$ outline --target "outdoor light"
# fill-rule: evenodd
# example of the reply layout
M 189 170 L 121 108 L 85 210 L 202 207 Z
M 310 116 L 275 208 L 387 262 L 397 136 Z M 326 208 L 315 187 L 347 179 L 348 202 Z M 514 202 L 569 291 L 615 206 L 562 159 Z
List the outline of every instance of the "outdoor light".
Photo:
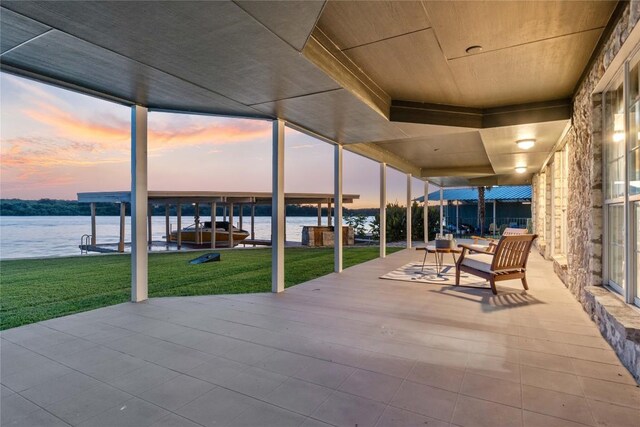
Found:
M 524 139 L 516 141 L 517 146 L 521 149 L 526 150 L 532 148 L 535 144 L 535 139 Z
M 525 166 L 519 166 L 515 168 L 516 173 L 522 174 L 526 172 L 527 171 L 527 167 Z
M 482 46 L 478 45 L 468 47 L 465 51 L 469 54 L 474 54 L 479 53 L 483 50 Z

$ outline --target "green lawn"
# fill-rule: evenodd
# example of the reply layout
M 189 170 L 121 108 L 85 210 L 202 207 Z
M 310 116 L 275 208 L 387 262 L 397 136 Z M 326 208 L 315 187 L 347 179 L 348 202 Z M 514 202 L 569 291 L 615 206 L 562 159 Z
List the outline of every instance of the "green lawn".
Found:
M 70 314 L 128 301 L 130 297 L 130 255 L 109 255 L 99 256 L 0 261 L 0 330 Z M 192 265 L 187 262 L 205 252 L 173 253 L 154 253 L 149 255 L 149 297 L 268 292 L 271 287 L 271 249 L 266 249 L 221 251 L 223 261 L 197 265 Z M 295 285 L 329 273 L 333 271 L 333 248 L 287 248 L 285 252 L 285 279 L 287 287 Z M 379 252 L 378 247 L 344 248 L 344 268 L 376 258 Z M 396 252 L 399 248 L 387 248 L 388 253 Z

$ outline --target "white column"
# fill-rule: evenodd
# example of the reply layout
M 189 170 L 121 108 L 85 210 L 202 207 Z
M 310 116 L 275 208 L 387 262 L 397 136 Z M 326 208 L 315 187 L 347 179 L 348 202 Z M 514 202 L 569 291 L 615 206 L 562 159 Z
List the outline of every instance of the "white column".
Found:
M 496 235 L 497 233 L 497 229 L 496 210 L 496 201 L 494 198 L 493 205 L 493 219 L 494 227 L 493 234 Z M 552 248 L 553 250 L 553 245 Z
M 250 228 L 251 236 L 251 240 L 255 240 L 255 203 L 252 203 L 251 208 L 251 230 Z M 255 248 L 255 243 L 253 245 Z
M 343 169 L 343 146 L 338 144 L 334 148 L 334 199 L 335 211 L 334 220 L 335 224 L 334 229 L 334 271 L 338 273 L 342 272 L 343 268 L 343 242 L 342 211 L 343 199 L 342 201 Z
M 406 247 L 411 249 L 412 245 L 412 215 L 411 208 L 412 190 L 411 181 L 412 177 L 411 174 L 407 174 L 407 187 L 406 192 L 407 198 L 406 203 L 407 201 L 406 212 L 406 234 L 407 232 L 406 241 Z
M 228 216 L 229 220 L 228 239 L 229 248 L 233 248 L 234 246 L 233 233 L 233 220 L 234 216 L 233 209 L 233 203 L 229 203 L 229 212 Z
M 125 234 L 126 212 L 126 205 L 124 202 L 120 202 L 120 222 L 119 239 L 118 250 L 120 253 L 124 253 L 125 243 Z
M 272 153 L 272 260 L 272 292 L 282 292 L 284 289 L 284 211 L 285 206 L 284 201 L 284 139 L 285 123 L 281 120 L 273 120 Z
M 131 266 L 132 279 L 131 298 L 133 302 L 145 301 L 148 297 L 148 250 L 146 242 L 147 224 L 148 187 L 147 178 L 147 108 L 139 106 L 133 106 L 131 112 L 131 206 L 132 230 L 131 255 L 132 259 Z
M 177 203 L 176 207 L 177 215 L 177 249 L 180 250 L 182 245 L 182 221 L 181 204 Z
M 458 234 L 460 233 L 459 224 L 459 201 L 457 200 L 455 201 L 456 205 L 456 230 Z
M 166 234 L 165 238 L 167 247 L 168 247 L 170 240 L 170 206 L 169 204 L 165 204 L 165 234 Z
M 152 205 L 148 205 L 148 213 L 147 217 L 148 223 L 147 227 L 148 235 L 148 245 L 150 249 L 152 246 L 153 241 L 152 226 L 152 215 L 153 207 Z
M 216 223 L 217 217 L 216 213 L 217 207 L 217 203 L 212 201 L 211 206 L 211 219 L 210 240 L 210 244 L 212 249 L 215 249 L 216 245 Z
M 386 257 L 386 206 L 387 202 L 386 197 L 386 163 L 380 163 L 380 208 L 379 233 L 380 255 L 381 259 Z
M 440 191 L 440 234 L 443 234 L 443 219 L 444 215 L 443 206 L 443 189 L 441 186 Z
M 91 216 L 91 245 L 95 246 L 97 244 L 96 225 L 96 204 L 97 203 L 93 202 L 90 204 Z
M 424 196 L 423 213 L 423 217 L 424 243 L 428 243 L 428 213 L 429 191 L 429 181 L 424 181 Z

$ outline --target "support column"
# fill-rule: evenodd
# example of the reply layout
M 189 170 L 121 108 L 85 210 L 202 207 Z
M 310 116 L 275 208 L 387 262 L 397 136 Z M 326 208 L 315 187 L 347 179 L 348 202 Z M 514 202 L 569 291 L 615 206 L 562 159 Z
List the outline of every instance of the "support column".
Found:
M 493 231 L 494 237 L 497 233 L 497 229 L 496 210 L 496 201 L 494 198 L 493 205 L 493 217 L 494 229 Z
M 428 243 L 429 239 L 428 238 L 429 225 L 428 224 L 428 220 L 429 188 L 429 181 L 424 181 L 424 196 L 423 213 L 423 217 L 424 243 Z
M 406 211 L 406 234 L 407 232 L 406 241 L 406 247 L 411 249 L 412 245 L 412 216 L 411 207 L 412 197 L 411 174 L 407 174 L 407 186 L 406 193 L 407 197 L 406 202 L 407 202 Z
M 285 206 L 284 199 L 284 121 L 280 120 L 274 120 L 272 124 L 273 128 L 272 145 L 272 235 L 272 292 L 282 292 L 284 288 L 284 210 Z
M 255 204 L 252 204 L 251 207 L 251 230 L 250 228 L 251 235 L 251 239 L 254 240 L 255 240 Z M 255 243 L 254 242 L 253 247 L 255 247 Z
M 181 205 L 179 202 L 176 206 L 177 216 L 177 249 L 180 250 L 182 245 L 182 222 Z
M 201 228 L 200 225 L 199 204 L 200 203 L 195 203 L 194 208 L 194 222 L 195 236 L 194 240 L 196 244 L 201 244 L 200 233 Z
M 118 252 L 123 253 L 125 246 L 125 237 L 126 209 L 126 205 L 124 202 L 120 202 L 120 224 L 119 237 Z
M 380 209 L 379 232 L 380 255 L 381 259 L 386 257 L 386 203 L 387 205 L 386 196 L 386 163 L 380 163 Z
M 145 301 L 148 297 L 148 252 L 147 245 L 142 243 L 146 240 L 147 231 L 146 227 L 148 196 L 147 167 L 147 108 L 139 106 L 133 106 L 131 120 L 131 176 L 132 180 L 131 187 L 131 206 L 132 230 L 131 255 L 132 259 L 131 266 L 132 278 L 131 299 L 135 302 Z
M 216 212 L 217 208 L 217 203 L 212 201 L 211 206 L 211 219 L 210 240 L 211 247 L 213 250 L 216 246 L 216 224 L 217 216 Z
M 169 204 L 165 204 L 165 238 L 167 247 L 169 246 L 170 238 L 170 206 Z
M 342 272 L 343 268 L 343 238 L 342 215 L 342 208 L 343 202 L 342 198 L 343 172 L 342 168 L 343 164 L 343 146 L 338 144 L 334 148 L 334 192 L 335 214 L 334 241 L 334 271 L 338 273 Z
M 97 203 L 93 202 L 90 204 L 91 216 L 91 245 L 95 246 L 97 244 L 96 225 L 96 204 Z
M 317 225 L 320 227 L 322 224 L 322 214 L 321 216 L 322 210 L 322 204 L 320 203 L 318 203 L 317 212 Z
M 443 219 L 444 215 L 443 206 L 443 189 L 441 186 L 440 191 L 440 233 L 442 236 L 443 232 Z
M 148 231 L 148 245 L 150 249 L 152 246 L 153 241 L 152 226 L 152 215 L 153 207 L 152 205 L 148 205 L 147 225 Z
M 233 203 L 229 203 L 229 214 L 228 240 L 229 248 L 233 248 L 234 246 L 233 233 L 233 219 L 234 215 L 233 210 Z

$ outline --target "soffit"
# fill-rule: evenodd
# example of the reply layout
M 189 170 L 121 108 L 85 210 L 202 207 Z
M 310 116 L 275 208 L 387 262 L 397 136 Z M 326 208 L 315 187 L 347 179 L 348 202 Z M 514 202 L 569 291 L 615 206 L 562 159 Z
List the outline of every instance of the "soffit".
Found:
M 237 5 L 230 2 L 165 2 L 160 5 L 146 2 L 18 2 L 6 1 L 4 6 L 86 41 L 175 76 L 239 102 L 248 105 L 339 88 L 334 81 L 300 56 L 298 52 Z M 289 8 L 288 18 L 295 21 L 295 10 Z M 307 6 L 317 11 L 317 3 L 311 3 Z
M 50 27 L 39 23 L 28 18 L 15 13 L 8 10 L 2 9 L 0 16 L 0 28 L 2 28 L 2 37 L 0 37 L 0 53 L 3 53 L 10 49 L 14 48 L 24 42 L 46 32 Z
M 406 159 L 412 159 L 413 163 L 424 169 L 439 169 L 443 168 L 460 169 L 472 167 L 486 166 L 491 170 L 491 164 L 485 150 L 479 131 L 468 131 L 458 133 L 413 139 L 409 141 L 387 142 L 381 142 L 377 145 Z M 429 176 L 428 170 L 423 176 Z
M 479 130 L 488 156 L 497 174 L 506 174 L 513 173 L 516 166 L 526 166 L 531 173 L 540 169 L 551 151 L 561 137 L 567 125 L 566 120 L 552 122 Z M 531 138 L 536 140 L 534 147 L 528 150 L 520 149 L 515 142 L 519 140 Z
M 421 2 L 417 1 L 328 1 L 317 25 L 343 50 L 394 37 L 431 27 Z
M 297 50 L 301 51 L 309 37 L 310 31 L 315 25 L 325 3 L 325 0 L 314 0 L 296 1 L 292 0 L 284 1 L 263 1 L 235 0 L 235 3 L 263 24 L 270 30 Z
M 25 45 L 2 56 L 2 64 L 27 69 L 32 72 L 63 80 L 71 80 L 76 85 L 153 108 L 172 109 L 190 111 L 207 111 L 213 104 L 220 114 L 256 116 L 266 116 L 253 109 L 151 67 L 146 66 L 123 56 L 109 51 L 56 30 L 52 30 L 45 35 L 34 40 Z
M 442 2 L 438 1 L 402 2 L 402 14 L 412 16 L 422 24 L 407 25 L 399 14 L 376 13 L 376 9 L 393 6 L 376 5 L 369 9 L 355 1 L 346 5 L 342 2 L 329 0 L 319 21 L 319 28 L 370 77 L 394 99 L 484 108 L 557 99 L 570 96 L 616 4 L 608 1 L 578 2 L 513 2 L 481 1 Z M 474 45 L 484 46 L 482 53 L 470 55 L 464 49 Z

